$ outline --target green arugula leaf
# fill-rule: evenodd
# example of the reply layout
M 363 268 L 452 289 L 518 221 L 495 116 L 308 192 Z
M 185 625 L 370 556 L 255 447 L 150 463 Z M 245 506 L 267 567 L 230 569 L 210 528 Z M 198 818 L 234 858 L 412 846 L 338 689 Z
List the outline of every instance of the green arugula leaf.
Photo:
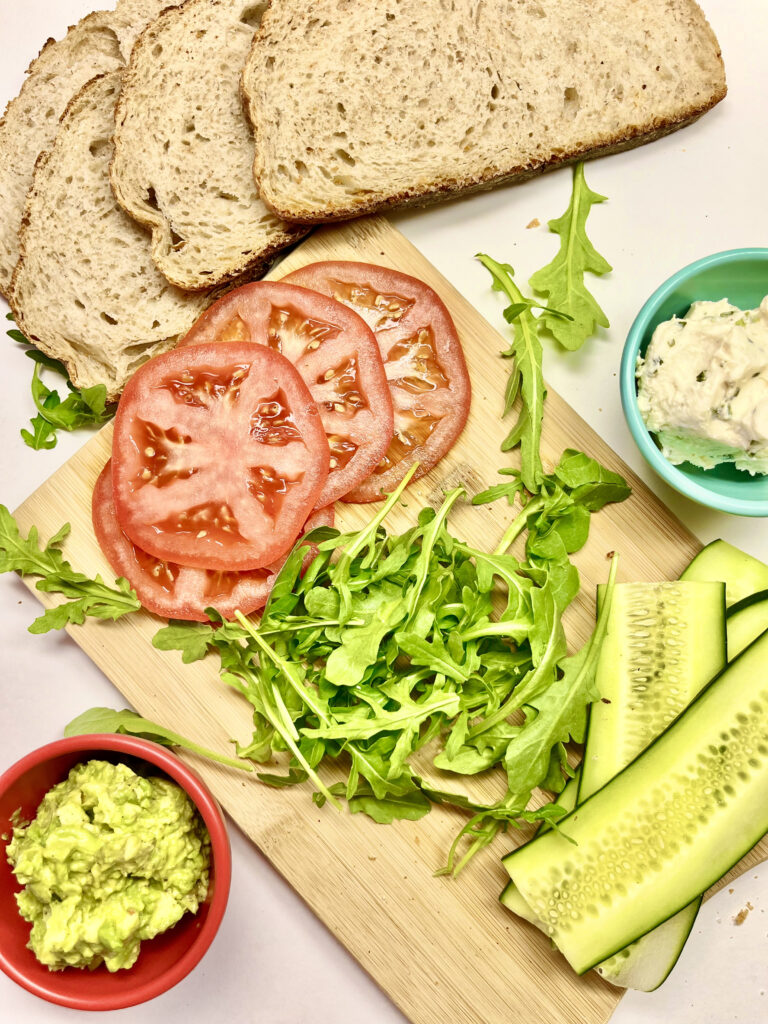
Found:
M 396 820 L 419 820 L 430 812 L 430 799 L 416 787 L 410 792 L 400 795 L 389 795 L 385 797 L 376 797 L 370 787 L 360 787 L 355 795 L 347 801 L 351 813 L 363 813 L 379 824 L 388 824 Z
M 47 420 L 42 415 L 37 415 L 30 420 L 31 430 L 22 429 L 20 433 L 22 438 L 27 446 L 35 450 L 49 450 L 55 447 L 57 443 L 56 432 L 56 428 Z
M 157 649 L 165 651 L 179 650 L 182 654 L 182 660 L 184 664 L 193 663 L 203 659 L 213 645 L 213 640 L 216 631 L 214 627 L 206 623 L 180 621 L 172 622 L 166 627 L 160 629 L 153 637 L 152 644 Z
M 68 601 L 44 612 L 28 629 L 33 633 L 42 633 L 54 629 L 60 629 L 69 624 L 81 624 L 87 616 L 113 620 L 141 608 L 140 603 L 127 581 L 122 578 L 116 579 L 114 588 L 106 585 L 98 575 L 93 579 L 74 571 L 59 549 L 71 530 L 69 524 L 65 524 L 49 541 L 45 547 L 41 547 L 37 530 L 33 525 L 27 538 L 22 537 L 16 521 L 5 506 L 0 505 L 0 572 L 16 571 L 23 576 L 42 576 L 35 587 L 42 592 L 62 594 Z
M 614 556 L 602 606 L 590 641 L 576 654 L 560 661 L 561 676 L 542 693 L 532 696 L 530 703 L 536 711 L 535 717 L 510 742 L 504 758 L 512 804 L 521 808 L 526 807 L 534 787 L 549 775 L 553 749 L 562 750 L 558 745 L 570 741 L 583 742 L 586 728 L 588 705 L 601 697 L 594 680 L 600 647 L 605 633 L 619 559 Z
M 252 766 L 240 760 L 226 757 L 199 745 L 156 723 L 141 717 L 133 711 L 126 709 L 120 711 L 102 707 L 94 707 L 73 719 L 64 729 L 64 735 L 68 737 L 96 733 L 132 734 L 168 746 L 179 746 L 210 760 L 248 772 L 253 772 Z
M 107 405 L 107 387 L 102 384 L 78 390 L 71 382 L 64 364 L 37 350 L 19 330 L 14 328 L 7 332 L 8 336 L 17 343 L 29 346 L 25 354 L 35 362 L 31 384 L 31 392 L 38 414 L 30 420 L 30 429 L 22 429 L 20 433 L 26 445 L 36 450 L 49 450 L 56 447 L 58 430 L 72 431 L 85 426 L 101 426 L 114 416 L 116 405 Z M 40 375 L 43 368 L 66 378 L 69 395 L 63 399 L 56 391 L 49 388 L 43 383 Z M 13 321 L 13 314 L 8 314 L 6 318 Z
M 511 408 L 519 386 L 522 403 L 518 421 L 502 445 L 502 451 L 510 450 L 519 444 L 521 449 L 522 480 L 528 491 L 536 491 L 544 474 L 540 454 L 540 445 L 545 392 L 542 374 L 542 348 L 538 333 L 537 321 L 528 307 L 523 312 L 518 307 L 526 300 L 513 280 L 514 272 L 510 265 L 500 263 L 485 254 L 478 254 L 476 258 L 491 272 L 493 289 L 505 293 L 511 304 L 504 311 L 503 316 L 514 328 L 512 344 L 502 355 L 515 359 L 515 370 L 506 394 L 505 413 Z
M 568 350 L 577 350 L 593 333 L 597 325 L 609 327 L 609 320 L 584 283 L 584 274 L 588 271 L 600 276 L 612 270 L 611 266 L 595 249 L 586 234 L 586 221 L 592 206 L 605 201 L 605 197 L 590 190 L 585 182 L 583 162 L 574 165 L 572 194 L 568 209 L 560 218 L 549 221 L 549 229 L 561 237 L 560 249 L 554 259 L 530 278 L 529 285 L 536 293 L 547 296 L 550 304 L 568 315 L 567 319 L 544 307 L 539 319 L 541 325 L 547 328 L 561 345 Z

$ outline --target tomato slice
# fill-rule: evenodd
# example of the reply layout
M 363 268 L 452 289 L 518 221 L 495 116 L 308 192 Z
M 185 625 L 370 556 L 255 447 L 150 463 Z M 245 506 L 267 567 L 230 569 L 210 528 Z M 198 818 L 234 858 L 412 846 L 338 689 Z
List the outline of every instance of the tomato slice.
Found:
M 314 291 L 280 282 L 263 281 L 247 284 L 227 294 L 202 315 L 181 344 L 195 344 L 223 341 L 251 342 L 269 346 L 288 358 L 297 368 L 319 408 L 331 452 L 329 476 L 317 502 L 322 507 L 348 494 L 373 472 L 390 447 L 394 430 L 392 402 L 377 341 L 367 324 L 346 306 Z
M 183 347 L 153 358 L 138 369 L 127 385 L 117 411 L 113 444 L 113 484 L 116 513 L 121 526 L 136 546 L 162 560 L 200 568 L 246 570 L 270 565 L 289 549 L 316 503 L 328 474 L 330 453 L 317 407 L 297 371 L 285 357 L 267 346 L 227 343 Z
M 92 504 L 93 525 L 98 542 L 113 571 L 118 575 L 126 578 L 135 591 L 142 605 L 149 611 L 167 618 L 201 621 L 209 621 L 204 609 L 213 607 L 225 618 L 232 619 L 237 609 L 247 616 L 265 605 L 277 575 L 288 556 L 284 556 L 270 567 L 240 573 L 187 567 L 158 559 L 135 546 L 119 525 L 115 511 L 110 460 L 103 469 L 94 488 Z M 314 511 L 303 527 L 303 535 L 320 526 L 334 526 L 333 507 Z M 305 571 L 317 553 L 317 547 L 311 545 L 302 565 Z
M 415 278 L 387 268 L 356 262 L 330 261 L 308 265 L 288 275 L 283 280 L 310 288 L 336 299 L 358 313 L 372 329 L 379 345 L 394 407 L 394 438 L 389 448 L 369 478 L 345 496 L 345 500 L 359 502 L 379 500 L 384 492 L 393 491 L 414 462 L 418 462 L 417 478 L 428 472 L 454 444 L 465 424 L 469 412 L 471 388 L 462 348 L 454 323 L 441 299 L 430 287 Z

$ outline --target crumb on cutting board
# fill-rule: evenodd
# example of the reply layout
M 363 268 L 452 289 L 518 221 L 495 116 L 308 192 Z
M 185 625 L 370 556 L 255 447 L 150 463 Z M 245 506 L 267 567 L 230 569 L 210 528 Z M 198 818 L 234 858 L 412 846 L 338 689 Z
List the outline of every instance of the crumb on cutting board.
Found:
M 733 919 L 734 924 L 738 926 L 742 925 L 746 919 L 750 911 L 754 909 L 751 903 L 748 901 L 745 907 L 738 912 Z

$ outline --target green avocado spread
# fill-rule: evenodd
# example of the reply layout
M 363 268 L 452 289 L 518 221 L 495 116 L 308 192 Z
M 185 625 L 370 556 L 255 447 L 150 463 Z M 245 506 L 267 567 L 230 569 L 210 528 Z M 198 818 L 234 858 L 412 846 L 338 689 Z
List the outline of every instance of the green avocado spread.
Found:
M 166 778 L 142 778 L 125 765 L 96 760 L 74 766 L 68 778 L 45 794 L 32 823 L 16 825 L 6 853 L 16 878 L 25 887 L 16 897 L 21 916 L 32 924 L 29 947 L 40 961 L 55 971 L 69 966 L 94 968 L 103 962 L 109 971 L 132 967 L 137 959 L 141 940 L 151 938 L 175 925 L 187 910 L 195 914 L 208 889 L 210 841 L 202 820 L 183 789 Z

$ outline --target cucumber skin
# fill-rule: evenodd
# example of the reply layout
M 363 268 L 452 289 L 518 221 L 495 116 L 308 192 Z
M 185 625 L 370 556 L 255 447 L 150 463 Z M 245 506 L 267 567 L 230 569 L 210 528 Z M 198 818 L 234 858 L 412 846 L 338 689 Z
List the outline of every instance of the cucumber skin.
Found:
M 712 808 L 705 803 L 700 810 L 711 817 L 703 829 L 691 823 L 688 849 L 674 851 L 667 861 L 662 880 L 650 870 L 639 881 L 626 878 L 633 895 L 614 895 L 610 919 L 605 908 L 571 940 L 555 925 L 546 929 L 579 975 L 620 951 L 692 902 L 732 867 L 768 830 L 768 680 L 763 693 L 758 689 L 768 657 L 768 630 L 711 681 L 687 710 L 630 765 L 559 824 L 559 830 L 537 838 L 503 858 L 509 874 L 535 914 L 549 898 L 544 887 L 537 893 L 537 882 L 555 887 L 555 875 L 576 849 L 582 858 L 591 837 L 600 835 L 603 824 L 615 824 L 625 843 L 618 809 L 629 808 L 627 826 L 644 827 L 630 808 L 655 785 L 667 794 L 670 813 L 682 804 L 679 796 L 672 802 L 669 792 L 671 776 L 695 768 L 699 757 L 721 756 L 731 735 L 725 731 L 730 719 L 732 730 L 751 710 L 758 730 L 755 739 L 744 739 L 756 746 L 764 762 L 747 763 L 753 773 L 739 782 L 742 792 L 723 802 L 722 786 L 712 794 Z M 710 799 L 697 778 L 686 778 L 693 801 Z M 647 832 L 638 840 L 647 853 L 652 837 Z M 560 834 L 561 830 L 580 844 L 574 849 Z M 737 781 L 733 770 L 723 786 Z M 745 801 L 751 810 L 751 818 L 742 811 Z
M 613 986 L 647 992 L 655 991 L 667 978 L 674 968 L 691 932 L 702 902 L 702 896 L 699 897 L 668 920 L 647 933 L 624 950 L 596 966 L 596 972 Z M 667 942 L 667 932 L 673 936 L 674 942 Z M 663 964 L 662 970 L 654 972 L 659 963 Z
M 726 623 L 728 635 L 728 648 L 733 657 L 737 655 L 768 627 L 768 591 L 761 591 L 746 598 L 729 608 Z
M 761 590 L 768 590 L 768 566 L 725 541 L 721 539 L 710 543 L 695 557 L 681 575 L 680 580 L 705 581 L 721 581 L 726 583 L 726 601 L 728 608 Z

